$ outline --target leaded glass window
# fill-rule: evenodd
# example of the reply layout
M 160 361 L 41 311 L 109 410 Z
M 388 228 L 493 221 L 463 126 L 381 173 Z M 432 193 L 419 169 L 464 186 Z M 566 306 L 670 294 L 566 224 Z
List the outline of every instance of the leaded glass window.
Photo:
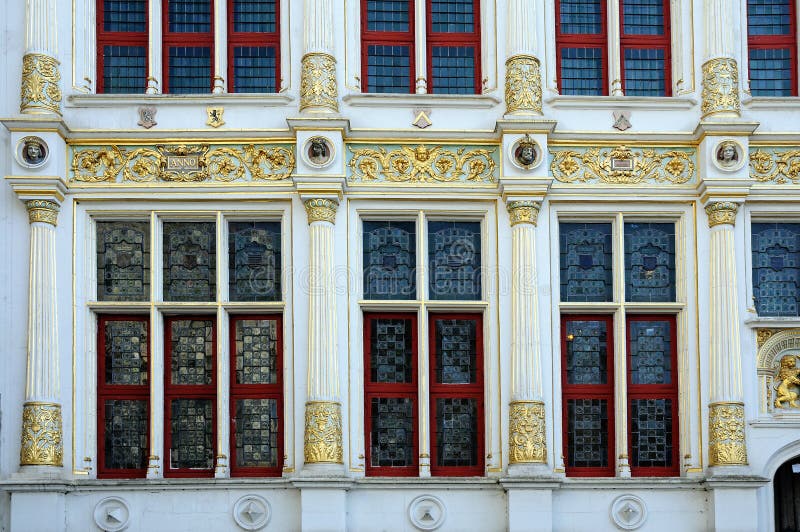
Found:
M 453 320 L 437 319 L 435 335 L 436 343 L 436 382 L 444 384 L 463 384 L 475 382 L 476 378 L 477 332 L 475 328 L 476 324 L 475 320 Z
M 147 435 L 148 431 L 148 421 L 147 400 L 138 400 L 130 399 L 124 400 L 104 399 L 102 402 L 104 413 L 103 469 L 132 470 L 144 470 L 147 465 L 147 458 L 149 454 Z
M 436 427 L 435 438 L 436 444 L 435 451 L 436 455 L 435 462 L 436 466 L 467 467 L 478 465 L 478 434 L 477 425 L 478 421 L 477 400 L 468 398 L 437 398 L 435 402 L 436 420 Z
M 231 301 L 276 301 L 281 299 L 281 237 L 280 222 L 229 222 L 229 297 Z
M 800 223 L 752 223 L 752 268 L 753 294 L 756 310 L 759 316 L 798 316 L 800 307 Z
M 370 443 L 370 466 L 375 468 L 380 467 L 405 467 L 412 466 L 417 462 L 414 453 L 415 445 L 414 438 L 416 433 L 415 428 L 414 402 L 409 397 L 372 397 L 369 404 L 370 408 L 369 415 L 371 420 Z
M 567 356 L 567 364 L 566 368 L 568 384 L 608 384 L 608 358 L 609 354 L 608 335 L 608 322 L 604 320 L 570 320 L 566 322 Z
M 626 301 L 637 302 L 666 302 L 675 301 L 676 294 L 675 279 L 675 226 L 671 223 L 624 223 L 625 241 L 625 259 Z
M 146 385 L 148 372 L 148 347 L 147 322 L 139 319 L 132 320 L 104 320 L 104 328 L 105 383 L 111 385 Z
M 186 399 L 173 399 L 170 403 L 170 449 L 169 464 L 171 469 L 206 470 L 213 468 L 214 449 L 213 440 L 213 401 L 209 399 L 184 398 Z
M 122 221 L 118 222 L 96 222 L 97 240 L 97 300 L 102 301 L 147 301 L 150 296 L 150 227 L 148 222 Z
M 170 383 L 174 385 L 205 385 L 212 384 L 214 371 L 213 363 L 214 355 L 214 324 L 212 320 L 198 319 L 175 319 L 170 321 L 170 346 L 171 350 Z
M 632 399 L 630 419 L 631 427 L 631 467 L 668 467 L 672 465 L 672 449 L 673 445 L 672 424 L 672 399 Z
M 415 335 L 413 329 L 413 320 L 406 318 L 374 318 L 369 321 L 370 333 L 370 381 L 376 383 L 413 383 L 413 367 L 415 363 L 413 359 Z
M 416 231 L 414 222 L 383 222 L 363 221 L 363 264 L 364 298 L 377 300 L 396 299 L 416 299 Z
M 480 300 L 482 296 L 481 289 L 481 235 L 479 222 L 458 222 L 430 221 L 428 225 L 429 294 L 430 299 L 439 300 Z
M 235 340 L 235 384 L 277 384 L 279 372 L 278 363 L 278 322 L 274 319 L 249 319 L 241 318 L 234 321 Z
M 644 321 L 639 320 L 629 322 L 628 328 L 630 356 L 630 378 L 631 384 L 672 384 L 672 365 L 671 354 L 673 350 L 672 339 L 672 324 L 671 320 L 655 321 Z
M 561 300 L 565 302 L 599 302 L 613 300 L 612 244 L 611 224 L 603 223 L 561 223 L 559 227 L 560 235 Z
M 234 432 L 236 467 L 275 467 L 279 465 L 279 451 L 278 436 L 279 432 L 278 419 L 278 401 L 271 399 L 237 399 L 235 403 Z
M 796 55 L 797 49 L 795 2 L 791 0 L 747 0 L 747 11 L 748 45 L 750 90 L 753 97 L 780 97 L 797 95 Z
M 609 468 L 609 416 L 608 407 L 609 401 L 604 399 L 567 399 L 567 466 L 578 468 Z
M 212 222 L 164 222 L 163 227 L 163 265 L 164 301 L 216 301 L 216 225 Z

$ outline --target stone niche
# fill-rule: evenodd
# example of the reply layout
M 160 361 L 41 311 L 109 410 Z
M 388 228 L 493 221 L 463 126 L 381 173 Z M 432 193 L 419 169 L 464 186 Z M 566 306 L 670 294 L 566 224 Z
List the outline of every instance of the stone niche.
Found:
M 757 334 L 759 347 L 757 353 L 757 370 L 760 394 L 759 403 L 760 415 L 779 418 L 790 417 L 800 421 L 800 328 L 779 330 L 775 329 L 758 329 Z

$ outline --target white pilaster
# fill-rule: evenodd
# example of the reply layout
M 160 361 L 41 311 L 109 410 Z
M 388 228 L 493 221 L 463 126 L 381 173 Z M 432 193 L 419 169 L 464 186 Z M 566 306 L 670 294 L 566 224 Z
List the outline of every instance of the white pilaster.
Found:
M 60 64 L 57 58 L 57 0 L 28 0 L 25 4 L 25 52 L 23 59 L 20 100 L 20 112 L 24 114 L 51 114 L 60 115 L 62 95 L 60 84 L 61 78 L 59 70 Z
M 227 11 L 228 3 L 226 0 L 214 0 L 214 68 L 212 93 L 219 94 L 226 92 L 230 81 L 231 80 L 227 80 L 228 58 L 227 35 L 227 19 L 228 15 Z
M 542 115 L 541 71 L 540 58 L 544 54 L 541 45 L 541 37 L 544 33 L 544 17 L 540 15 L 545 11 L 542 0 L 508 0 L 508 32 L 507 37 L 505 98 L 506 102 L 506 115 Z

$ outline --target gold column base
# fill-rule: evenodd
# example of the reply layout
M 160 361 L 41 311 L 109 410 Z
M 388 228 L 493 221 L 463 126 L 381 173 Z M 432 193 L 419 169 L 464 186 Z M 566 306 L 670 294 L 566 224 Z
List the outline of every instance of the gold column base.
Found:
M 301 62 L 301 82 L 299 111 L 306 109 L 338 113 L 338 91 L 336 79 L 336 60 L 332 55 L 316 52 L 304 55 Z
M 506 62 L 505 97 L 507 114 L 514 114 L 521 113 L 542 115 L 542 96 L 540 62 L 536 57 L 528 55 L 516 55 L 509 58 Z
M 722 402 L 709 404 L 709 466 L 735 466 L 748 464 L 745 435 L 744 404 L 736 402 Z
M 61 407 L 58 403 L 38 402 L 25 402 L 23 409 L 20 460 L 20 465 L 25 466 L 34 465 L 63 466 L 63 437 Z
M 740 99 L 738 79 L 738 66 L 735 60 L 731 58 L 714 58 L 702 64 L 702 102 L 701 109 L 703 117 L 716 114 L 722 114 L 740 116 Z
M 514 401 L 510 403 L 509 418 L 509 464 L 532 463 L 546 463 L 547 457 L 544 402 L 539 401 Z
M 32 114 L 48 112 L 60 115 L 62 95 L 59 83 L 60 79 L 59 62 L 54 58 L 44 54 L 30 53 L 23 56 L 20 112 L 24 114 Z
M 304 442 L 304 458 L 306 464 L 321 463 L 343 464 L 343 448 L 341 406 L 338 402 L 324 401 L 308 401 L 306 405 Z

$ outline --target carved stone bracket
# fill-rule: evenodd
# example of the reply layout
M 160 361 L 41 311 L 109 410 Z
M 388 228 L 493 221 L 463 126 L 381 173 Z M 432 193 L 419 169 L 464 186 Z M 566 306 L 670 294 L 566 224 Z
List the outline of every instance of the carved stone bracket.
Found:
M 334 463 L 339 464 L 343 463 L 343 455 L 341 409 L 340 403 L 325 401 L 311 401 L 306 404 L 304 450 L 305 463 Z
M 60 80 L 59 63 L 56 59 L 45 54 L 29 53 L 23 56 L 20 113 L 50 112 L 61 115 L 61 108 L 62 94 L 59 84 Z
M 315 52 L 304 55 L 301 62 L 300 111 L 310 108 L 314 108 L 338 112 L 338 92 L 336 80 L 336 61 L 334 57 L 328 54 Z
M 515 401 L 510 404 L 509 419 L 509 460 L 510 464 L 523 463 L 546 463 L 546 452 L 547 448 L 546 439 L 544 403 L 537 401 Z
M 506 72 L 505 95 L 507 113 L 511 114 L 525 112 L 542 115 L 542 97 L 540 63 L 536 57 L 528 55 L 516 55 L 509 58 L 506 62 Z
M 323 198 L 315 198 L 304 201 L 304 205 L 306 209 L 309 224 L 320 221 L 334 223 L 338 204 L 335 200 Z
M 734 202 L 712 202 L 705 206 L 705 210 L 708 216 L 709 227 L 713 227 L 718 225 L 725 224 L 734 225 L 739 205 Z
M 709 462 L 711 466 L 742 465 L 747 465 L 747 455 L 745 437 L 744 405 L 740 403 L 728 402 L 730 403 L 713 403 L 709 405 Z
M 775 184 L 800 183 L 800 150 L 784 148 L 759 148 L 750 154 L 750 177 L 759 182 L 774 182 Z
M 624 145 L 606 149 L 600 147 L 551 149 L 552 158 L 550 169 L 552 175 L 558 182 L 567 183 L 637 184 L 644 183 L 683 184 L 692 181 L 695 176 L 694 149 L 678 149 L 648 148 L 634 149 Z
M 524 223 L 536 225 L 540 207 L 540 202 L 534 201 L 509 201 L 507 207 L 511 221 L 511 226 Z
M 39 222 L 47 223 L 56 226 L 57 224 L 57 219 L 60 207 L 57 203 L 47 200 L 29 200 L 25 202 L 28 212 L 30 223 Z
M 63 466 L 63 443 L 61 407 L 58 403 L 36 402 L 25 402 L 23 409 L 20 460 L 20 465 L 40 465 Z
M 738 66 L 735 60 L 731 58 L 714 58 L 702 64 L 702 102 L 701 109 L 703 117 L 710 115 L 721 113 L 740 115 L 740 101 L 738 77 Z

